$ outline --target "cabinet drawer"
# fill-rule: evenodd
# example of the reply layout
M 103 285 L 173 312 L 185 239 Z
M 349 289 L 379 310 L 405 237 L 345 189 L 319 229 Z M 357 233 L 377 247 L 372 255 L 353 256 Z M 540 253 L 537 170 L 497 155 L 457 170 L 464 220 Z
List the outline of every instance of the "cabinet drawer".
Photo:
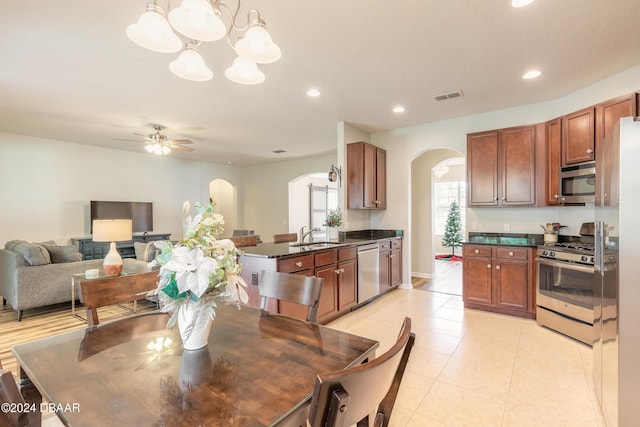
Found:
M 492 247 L 484 245 L 463 245 L 463 257 L 492 257 Z
M 400 249 L 402 246 L 402 241 L 401 239 L 391 240 L 391 248 L 394 249 Z
M 391 242 L 389 241 L 379 242 L 379 251 L 386 251 L 390 250 L 391 244 Z
M 338 259 L 339 261 L 356 258 L 357 254 L 356 248 L 354 247 L 350 247 L 348 248 L 343 248 L 338 250 Z
M 333 251 L 320 252 L 315 254 L 315 266 L 317 267 L 329 264 L 336 263 L 338 258 L 337 250 L 331 250 Z
M 283 259 L 278 261 L 278 271 L 282 272 L 289 273 L 305 269 L 314 267 L 314 258 L 313 254 L 289 258 Z
M 502 247 L 494 247 L 495 253 L 496 258 L 504 259 L 508 259 L 527 260 L 528 258 L 528 253 L 530 251 L 526 248 Z

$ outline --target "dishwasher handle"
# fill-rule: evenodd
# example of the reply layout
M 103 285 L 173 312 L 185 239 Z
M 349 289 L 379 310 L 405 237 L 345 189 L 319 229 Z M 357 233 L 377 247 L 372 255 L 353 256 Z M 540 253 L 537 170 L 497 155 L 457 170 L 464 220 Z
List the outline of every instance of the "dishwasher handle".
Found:
M 378 244 L 369 244 L 367 245 L 358 246 L 357 249 L 357 253 L 359 254 L 366 253 L 374 251 L 378 251 Z

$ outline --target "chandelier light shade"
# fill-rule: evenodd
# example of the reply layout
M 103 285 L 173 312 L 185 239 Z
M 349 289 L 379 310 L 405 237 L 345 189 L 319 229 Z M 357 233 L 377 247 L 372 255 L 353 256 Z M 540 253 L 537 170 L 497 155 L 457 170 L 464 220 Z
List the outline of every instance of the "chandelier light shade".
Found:
M 253 85 L 262 83 L 265 79 L 265 76 L 257 67 L 256 63 L 242 57 L 237 57 L 234 61 L 232 67 L 229 67 L 225 72 L 225 76 L 230 80 L 236 83 L 248 85 Z
M 168 18 L 169 22 L 174 29 L 185 36 L 195 40 L 206 41 L 215 41 L 224 37 L 226 33 L 226 29 L 223 22 L 219 17 L 220 11 L 216 11 L 207 0 L 183 0 L 180 6 L 172 10 L 169 14 Z
M 238 55 L 254 62 L 263 64 L 272 63 L 280 59 L 281 52 L 278 46 L 274 43 L 266 29 L 264 21 L 257 19 L 252 24 L 243 37 L 239 39 L 235 46 L 235 50 Z
M 144 48 L 161 53 L 171 53 L 178 52 L 182 47 L 182 42 L 173 32 L 169 24 L 165 18 L 163 9 L 152 3 L 147 5 L 147 9 L 140 17 L 136 23 L 132 24 L 127 27 L 127 36 L 135 43 Z
M 251 85 L 262 83 L 266 77 L 258 68 L 256 64 L 270 64 L 281 58 L 281 50 L 273 41 L 258 10 L 252 9 L 247 12 L 245 25 L 238 24 L 238 18 L 242 0 L 236 0 L 237 4 L 233 9 L 220 0 L 182 0 L 179 6 L 169 11 L 167 21 L 164 11 L 155 1 L 147 5 L 146 11 L 135 24 L 129 25 L 127 32 L 128 37 L 137 44 L 152 51 L 166 53 L 178 52 L 185 45 L 178 58 L 170 63 L 169 67 L 172 73 L 184 79 L 195 81 L 207 81 L 213 77 L 213 72 L 208 68 L 198 50 L 198 46 L 203 42 L 219 40 L 226 37 L 228 44 L 239 55 L 224 73 L 227 78 L 237 83 Z M 189 40 L 183 43 L 173 30 Z M 226 14 L 230 19 L 227 25 L 222 19 Z
M 188 43 L 184 50 L 180 54 L 178 58 L 169 64 L 170 71 L 177 76 L 187 80 L 196 81 L 206 81 L 212 79 L 213 75 L 212 71 L 207 67 L 203 59 L 199 53 L 198 48 L 196 43 Z
M 98 242 L 110 242 L 110 249 L 103 262 L 103 269 L 106 276 L 120 276 L 123 264 L 122 259 L 116 248 L 116 242 L 121 241 L 127 241 L 132 239 L 132 219 L 110 219 L 108 220 L 93 220 L 93 233 L 92 240 Z

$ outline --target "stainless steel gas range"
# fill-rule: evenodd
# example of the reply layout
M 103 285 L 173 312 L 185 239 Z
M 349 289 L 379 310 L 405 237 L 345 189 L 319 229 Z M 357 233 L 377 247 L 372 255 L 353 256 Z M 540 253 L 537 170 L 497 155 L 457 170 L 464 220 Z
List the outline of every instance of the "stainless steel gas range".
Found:
M 581 241 L 546 244 L 538 247 L 536 260 L 537 264 L 537 303 L 536 318 L 538 323 L 581 341 L 589 345 L 593 345 L 594 335 L 593 329 L 594 315 L 594 251 L 592 223 L 587 223 L 581 229 Z

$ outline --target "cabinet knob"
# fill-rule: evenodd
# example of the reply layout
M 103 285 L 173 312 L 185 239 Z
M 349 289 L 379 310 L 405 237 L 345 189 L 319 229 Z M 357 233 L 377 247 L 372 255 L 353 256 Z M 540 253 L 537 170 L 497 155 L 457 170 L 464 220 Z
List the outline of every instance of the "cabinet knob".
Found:
M 515 254 L 511 251 L 507 254 L 511 257 L 515 256 L 513 255 Z
M 555 199 L 559 199 L 561 197 L 557 194 L 555 194 L 554 197 Z
M 475 254 L 479 254 L 479 250 L 477 249 L 475 249 L 474 252 Z
M 340 271 L 340 273 L 344 273 L 344 268 L 341 268 Z
M 587 155 L 588 154 L 592 154 L 593 152 L 593 150 L 589 148 L 589 149 L 586 150 Z
M 487 264 L 487 268 L 490 269 L 491 268 L 491 264 Z
M 294 264 L 298 267 L 300 267 L 304 264 L 303 263 L 299 261 Z
M 500 270 L 500 265 L 498 265 L 494 268 L 496 268 L 496 270 Z
M 506 201 L 506 197 L 502 197 L 502 200 L 505 201 Z
M 335 272 L 336 274 L 340 274 L 341 270 L 340 272 L 340 269 L 336 269 Z

